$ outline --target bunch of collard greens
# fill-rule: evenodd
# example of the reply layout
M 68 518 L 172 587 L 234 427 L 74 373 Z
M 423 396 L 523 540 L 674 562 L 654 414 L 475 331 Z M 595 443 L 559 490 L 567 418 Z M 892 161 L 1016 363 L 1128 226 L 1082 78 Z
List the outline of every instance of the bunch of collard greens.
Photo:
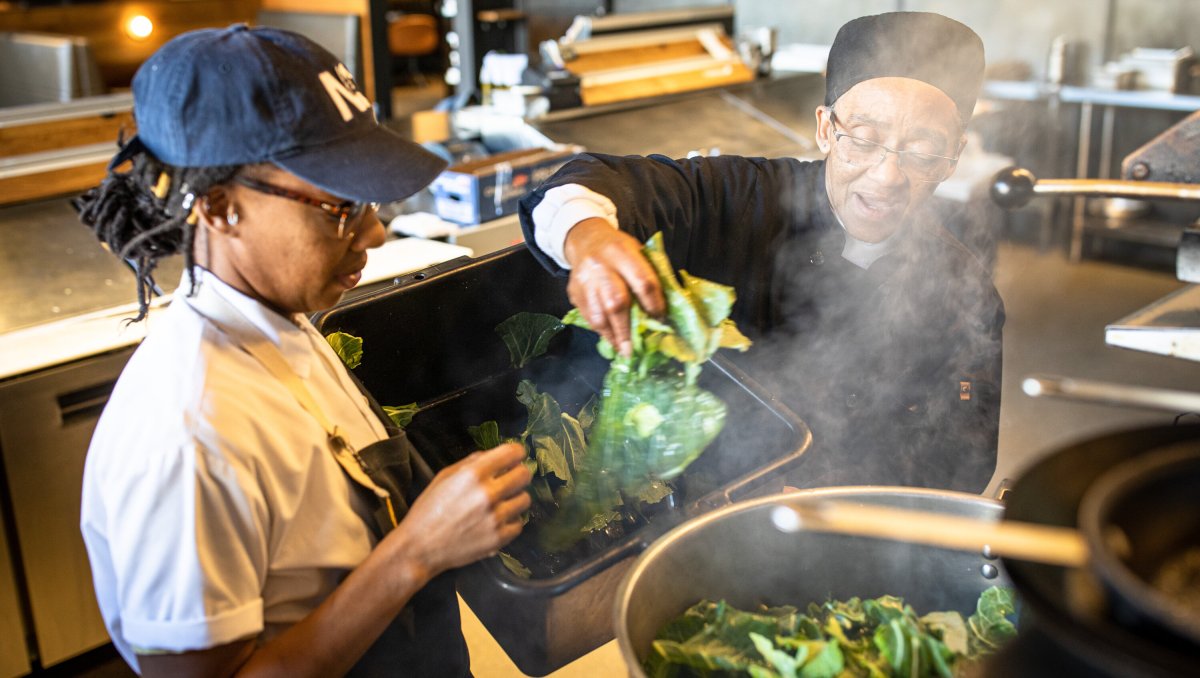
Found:
M 952 678 L 961 674 L 973 661 L 992 652 L 1017 634 L 1011 618 L 1016 613 L 1012 589 L 993 587 L 982 592 L 975 612 L 965 622 L 959 612 L 935 612 L 920 616 L 900 598 L 889 596 L 864 600 L 858 598 L 809 605 L 805 613 L 792 606 L 764 608 L 756 612 L 739 611 L 722 602 L 702 601 L 669 623 L 659 633 L 644 667 L 649 678 L 682 678 L 688 676 L 748 675 L 754 678 Z
M 603 384 L 600 408 L 583 467 L 577 470 L 575 490 L 541 535 L 543 545 L 552 550 L 564 549 L 580 537 L 580 529 L 594 516 L 682 473 L 723 429 L 726 407 L 715 395 L 696 385 L 701 367 L 719 348 L 748 349 L 750 342 L 729 318 L 735 298 L 734 289 L 681 272 L 677 277 L 664 250 L 661 233 L 652 236 L 642 250 L 657 275 L 667 304 L 663 321 L 650 316 L 634 303 L 631 309 L 631 356 L 619 356 L 608 342 L 601 338 L 597 350 L 612 363 Z M 576 308 L 562 319 L 567 324 L 592 329 Z
M 468 427 L 468 432 L 477 449 L 490 449 L 506 441 L 519 442 L 526 447 L 527 457 L 524 462 L 535 475 L 529 490 L 535 504 L 528 515 L 540 520 L 555 514 L 574 492 L 577 473 L 583 468 L 589 452 L 588 437 L 596 421 L 597 402 L 593 396 L 575 415 L 563 411 L 561 405 L 551 394 L 540 391 L 532 381 L 526 379 L 519 382 L 515 398 L 528 410 L 525 429 L 515 436 L 505 438 L 495 420 Z M 551 339 L 565 327 L 558 317 L 522 311 L 494 328 L 508 347 L 513 367 L 521 367 L 546 351 Z M 621 499 L 595 512 L 579 529 L 582 534 L 599 531 L 622 519 Z M 660 480 L 641 487 L 628 503 L 642 502 L 653 505 L 671 494 L 672 489 Z M 500 552 L 502 563 L 517 576 L 528 577 L 532 573 L 511 554 Z

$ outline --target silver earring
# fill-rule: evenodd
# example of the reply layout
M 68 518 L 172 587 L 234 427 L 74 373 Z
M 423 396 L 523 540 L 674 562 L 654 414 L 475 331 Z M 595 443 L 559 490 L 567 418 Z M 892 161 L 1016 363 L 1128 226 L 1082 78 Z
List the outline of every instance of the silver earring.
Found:
M 236 226 L 239 221 L 239 214 L 235 211 L 231 211 L 227 214 L 226 221 L 230 226 Z

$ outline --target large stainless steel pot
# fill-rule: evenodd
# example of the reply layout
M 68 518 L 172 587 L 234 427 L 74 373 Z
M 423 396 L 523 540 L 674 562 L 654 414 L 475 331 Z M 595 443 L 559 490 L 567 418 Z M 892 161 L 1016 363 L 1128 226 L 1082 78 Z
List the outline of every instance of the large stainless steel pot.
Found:
M 772 523 L 771 512 L 782 500 L 806 497 L 925 510 L 998 521 L 1003 513 L 1003 504 L 975 495 L 948 491 L 879 487 L 846 487 L 817 489 L 766 497 L 732 505 L 687 522 L 666 534 L 639 557 L 618 591 L 615 613 L 619 647 L 632 676 L 642 677 L 641 664 L 656 634 L 668 621 L 703 598 L 724 599 L 736 607 L 751 608 L 759 604 L 800 606 L 829 598 L 874 597 L 889 594 L 901 596 L 919 611 L 948 610 L 972 612 L 981 591 L 993 585 L 1008 583 L 996 562 L 978 554 L 899 542 L 813 532 L 782 534 Z

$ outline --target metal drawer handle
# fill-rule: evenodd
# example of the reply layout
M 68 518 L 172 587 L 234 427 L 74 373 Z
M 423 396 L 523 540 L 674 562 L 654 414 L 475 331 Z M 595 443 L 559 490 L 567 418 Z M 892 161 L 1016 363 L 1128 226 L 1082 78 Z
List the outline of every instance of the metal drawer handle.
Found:
M 92 421 L 98 417 L 105 406 L 115 385 L 115 379 L 104 382 L 59 395 L 57 401 L 62 426 L 67 427 L 83 421 Z

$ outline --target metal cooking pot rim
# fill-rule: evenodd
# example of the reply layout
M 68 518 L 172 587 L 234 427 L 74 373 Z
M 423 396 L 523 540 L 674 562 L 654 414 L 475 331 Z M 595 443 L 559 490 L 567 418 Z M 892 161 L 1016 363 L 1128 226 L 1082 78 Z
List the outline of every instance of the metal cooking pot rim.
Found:
M 622 580 L 616 594 L 613 621 L 621 657 L 633 657 L 637 656 L 623 627 L 624 613 L 628 608 L 629 593 L 633 583 L 656 556 L 684 535 L 700 530 L 728 515 L 750 510 L 760 506 L 776 504 L 789 498 L 799 497 L 810 498 L 836 498 L 848 496 L 861 497 L 939 497 L 982 506 L 1003 507 L 1001 502 L 980 495 L 948 490 L 891 486 L 840 486 L 808 489 L 775 494 L 731 504 L 688 520 L 667 532 L 643 551 Z
M 1134 572 L 1121 557 L 1114 553 L 1104 536 L 1109 516 L 1115 504 L 1121 501 L 1130 492 L 1177 472 L 1179 466 L 1196 463 L 1200 458 L 1200 453 L 1191 448 L 1179 449 L 1175 448 L 1131 458 L 1108 469 L 1086 490 L 1079 509 L 1079 525 L 1089 545 L 1093 569 L 1098 577 L 1109 585 L 1130 605 L 1194 643 L 1200 644 L 1200 628 L 1195 615 L 1187 613 L 1168 595 L 1160 591 Z

